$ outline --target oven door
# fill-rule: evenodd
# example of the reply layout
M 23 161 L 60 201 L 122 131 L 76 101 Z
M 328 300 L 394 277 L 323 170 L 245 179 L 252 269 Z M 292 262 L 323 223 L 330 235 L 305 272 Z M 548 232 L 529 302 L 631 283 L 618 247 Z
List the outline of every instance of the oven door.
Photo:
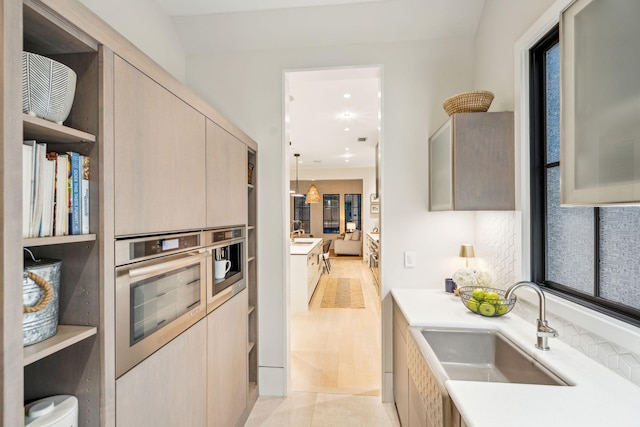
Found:
M 208 277 L 207 268 L 210 252 L 203 249 L 199 250 L 167 256 L 116 268 L 116 376 L 119 377 L 205 316 L 206 293 Z

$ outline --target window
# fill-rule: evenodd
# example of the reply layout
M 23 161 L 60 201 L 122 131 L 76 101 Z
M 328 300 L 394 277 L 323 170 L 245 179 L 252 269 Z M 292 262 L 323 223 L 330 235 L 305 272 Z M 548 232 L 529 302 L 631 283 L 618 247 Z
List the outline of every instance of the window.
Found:
M 344 194 L 345 231 L 347 228 L 346 224 L 349 222 L 353 222 L 356 226 L 356 230 L 361 230 L 361 204 L 362 194 Z
M 340 201 L 339 194 L 323 194 L 323 234 L 340 234 Z
M 306 196 L 302 195 L 301 197 L 294 197 L 294 205 L 293 226 L 293 230 L 304 229 L 307 233 L 311 231 L 310 230 L 311 221 L 310 218 L 310 205 L 306 201 Z
M 640 325 L 640 267 L 640 207 L 611 207 L 601 208 L 560 206 L 560 72 L 559 33 L 556 27 L 531 50 L 531 155 L 532 279 L 550 291 L 578 303 L 631 323 Z

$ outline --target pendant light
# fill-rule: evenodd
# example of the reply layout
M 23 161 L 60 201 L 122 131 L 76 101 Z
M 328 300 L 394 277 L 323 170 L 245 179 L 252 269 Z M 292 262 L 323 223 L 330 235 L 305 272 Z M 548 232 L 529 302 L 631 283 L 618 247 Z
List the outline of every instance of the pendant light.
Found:
M 320 196 L 319 192 L 317 188 L 313 183 L 309 188 L 307 193 L 306 196 L 306 202 L 309 203 L 319 203 L 320 201 Z
M 298 166 L 300 154 L 298 153 L 296 153 L 294 154 L 296 166 L 296 184 L 295 193 L 292 194 L 293 197 L 302 197 L 303 195 L 299 192 L 298 179 Z

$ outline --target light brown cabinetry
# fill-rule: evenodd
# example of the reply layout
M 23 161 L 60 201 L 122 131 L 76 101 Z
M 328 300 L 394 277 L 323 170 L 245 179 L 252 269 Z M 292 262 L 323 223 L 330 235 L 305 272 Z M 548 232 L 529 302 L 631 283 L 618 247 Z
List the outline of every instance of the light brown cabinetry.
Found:
M 124 60 L 116 56 L 115 61 L 114 85 L 115 195 L 115 236 L 194 229 L 205 226 L 205 155 L 205 117 L 196 110 Z
M 206 160 L 207 226 L 224 226 L 246 224 L 248 200 L 246 196 L 247 168 L 247 146 L 214 122 L 207 120 L 206 127 Z
M 431 423 L 427 416 L 427 410 L 422 400 L 416 384 L 414 378 L 410 377 L 408 380 L 408 398 L 409 402 L 408 407 L 408 424 L 405 426 L 412 427 L 437 427 L 432 423 Z M 438 427 L 444 427 L 443 425 Z
M 5 26 L 2 30 L 19 32 L 19 21 L 23 22 L 21 38 L 25 50 L 51 58 L 68 66 L 77 73 L 76 92 L 71 112 L 63 125 L 23 114 L 20 107 L 5 91 L 4 109 L 14 114 L 14 122 L 21 130 L 21 136 L 7 138 L 8 130 L 13 124 L 4 123 L 4 152 L 2 169 L 17 173 L 9 182 L 20 190 L 20 159 L 12 157 L 10 146 L 20 150 L 20 139 L 46 143 L 48 152 L 75 151 L 90 158 L 90 234 L 9 240 L 3 235 L 4 246 L 11 251 L 3 253 L 3 260 L 14 262 L 21 269 L 22 247 L 29 248 L 37 258 L 50 258 L 62 260 L 59 302 L 59 325 L 56 335 L 39 343 L 22 348 L 22 340 L 14 341 L 15 334 L 22 338 L 22 314 L 17 323 L 3 323 L 3 354 L 11 359 L 12 371 L 3 375 L 3 396 L 11 395 L 22 402 L 57 394 L 73 394 L 79 399 L 79 425 L 97 425 L 101 423 L 100 410 L 105 388 L 101 367 L 103 330 L 101 326 L 102 282 L 109 273 L 104 273 L 103 218 L 103 183 L 102 166 L 105 148 L 110 142 L 104 131 L 104 119 L 102 108 L 104 83 L 109 73 L 105 68 L 109 55 L 109 51 L 39 2 L 14 2 L 22 12 L 12 26 Z M 9 405 L 5 396 L 1 405 L 2 425 L 24 425 L 23 412 Z M 4 71 L 19 67 L 21 51 L 5 51 Z M 5 280 L 0 294 L 10 297 L 21 282 L 22 277 Z M 6 209 L 2 227 L 21 229 L 20 216 L 8 217 Z M 18 307 L 22 302 L 21 294 L 17 301 L 3 300 L 5 308 Z M 22 208 L 18 196 L 10 202 Z M 13 357 L 16 349 L 20 352 L 20 357 Z M 3 312 L 4 319 L 8 319 L 7 310 Z
M 258 265 L 257 252 L 258 248 L 257 227 L 257 175 L 258 169 L 257 146 L 253 144 L 247 150 L 247 159 L 251 169 L 251 179 L 247 178 L 247 202 L 248 206 L 247 217 L 247 274 L 246 278 L 247 282 L 248 304 L 247 314 L 248 318 L 248 397 L 247 404 L 243 418 L 247 418 L 258 397 L 258 274 Z
M 247 290 L 243 290 L 207 316 L 207 399 L 208 427 L 224 427 L 236 425 L 243 415 L 247 402 L 248 373 L 247 366 Z
M 453 114 L 442 127 L 429 138 L 429 207 L 430 211 L 453 210 L 469 211 L 480 210 L 515 210 L 514 133 L 513 112 L 490 113 L 461 113 Z
M 169 427 L 178 426 L 207 426 L 207 320 L 203 319 L 146 359 L 116 381 L 116 427 L 163 426 Z
M 407 359 L 407 332 L 408 324 L 405 318 L 396 303 L 394 301 L 393 308 L 393 384 L 394 398 L 401 425 L 404 427 L 411 425 L 409 421 L 409 382 Z

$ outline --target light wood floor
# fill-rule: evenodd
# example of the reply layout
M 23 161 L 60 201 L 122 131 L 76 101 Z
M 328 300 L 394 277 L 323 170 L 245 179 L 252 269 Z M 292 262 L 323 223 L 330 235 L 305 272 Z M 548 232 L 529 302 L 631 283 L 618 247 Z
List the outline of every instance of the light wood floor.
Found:
M 301 392 L 332 393 L 379 396 L 381 387 L 381 361 L 380 306 L 379 297 L 374 286 L 371 272 L 361 258 L 338 257 L 332 259 L 331 277 L 359 278 L 362 285 L 365 303 L 365 309 L 320 308 L 328 275 L 324 272 L 311 302 L 309 311 L 305 313 L 293 313 L 291 320 L 291 381 L 292 391 Z

